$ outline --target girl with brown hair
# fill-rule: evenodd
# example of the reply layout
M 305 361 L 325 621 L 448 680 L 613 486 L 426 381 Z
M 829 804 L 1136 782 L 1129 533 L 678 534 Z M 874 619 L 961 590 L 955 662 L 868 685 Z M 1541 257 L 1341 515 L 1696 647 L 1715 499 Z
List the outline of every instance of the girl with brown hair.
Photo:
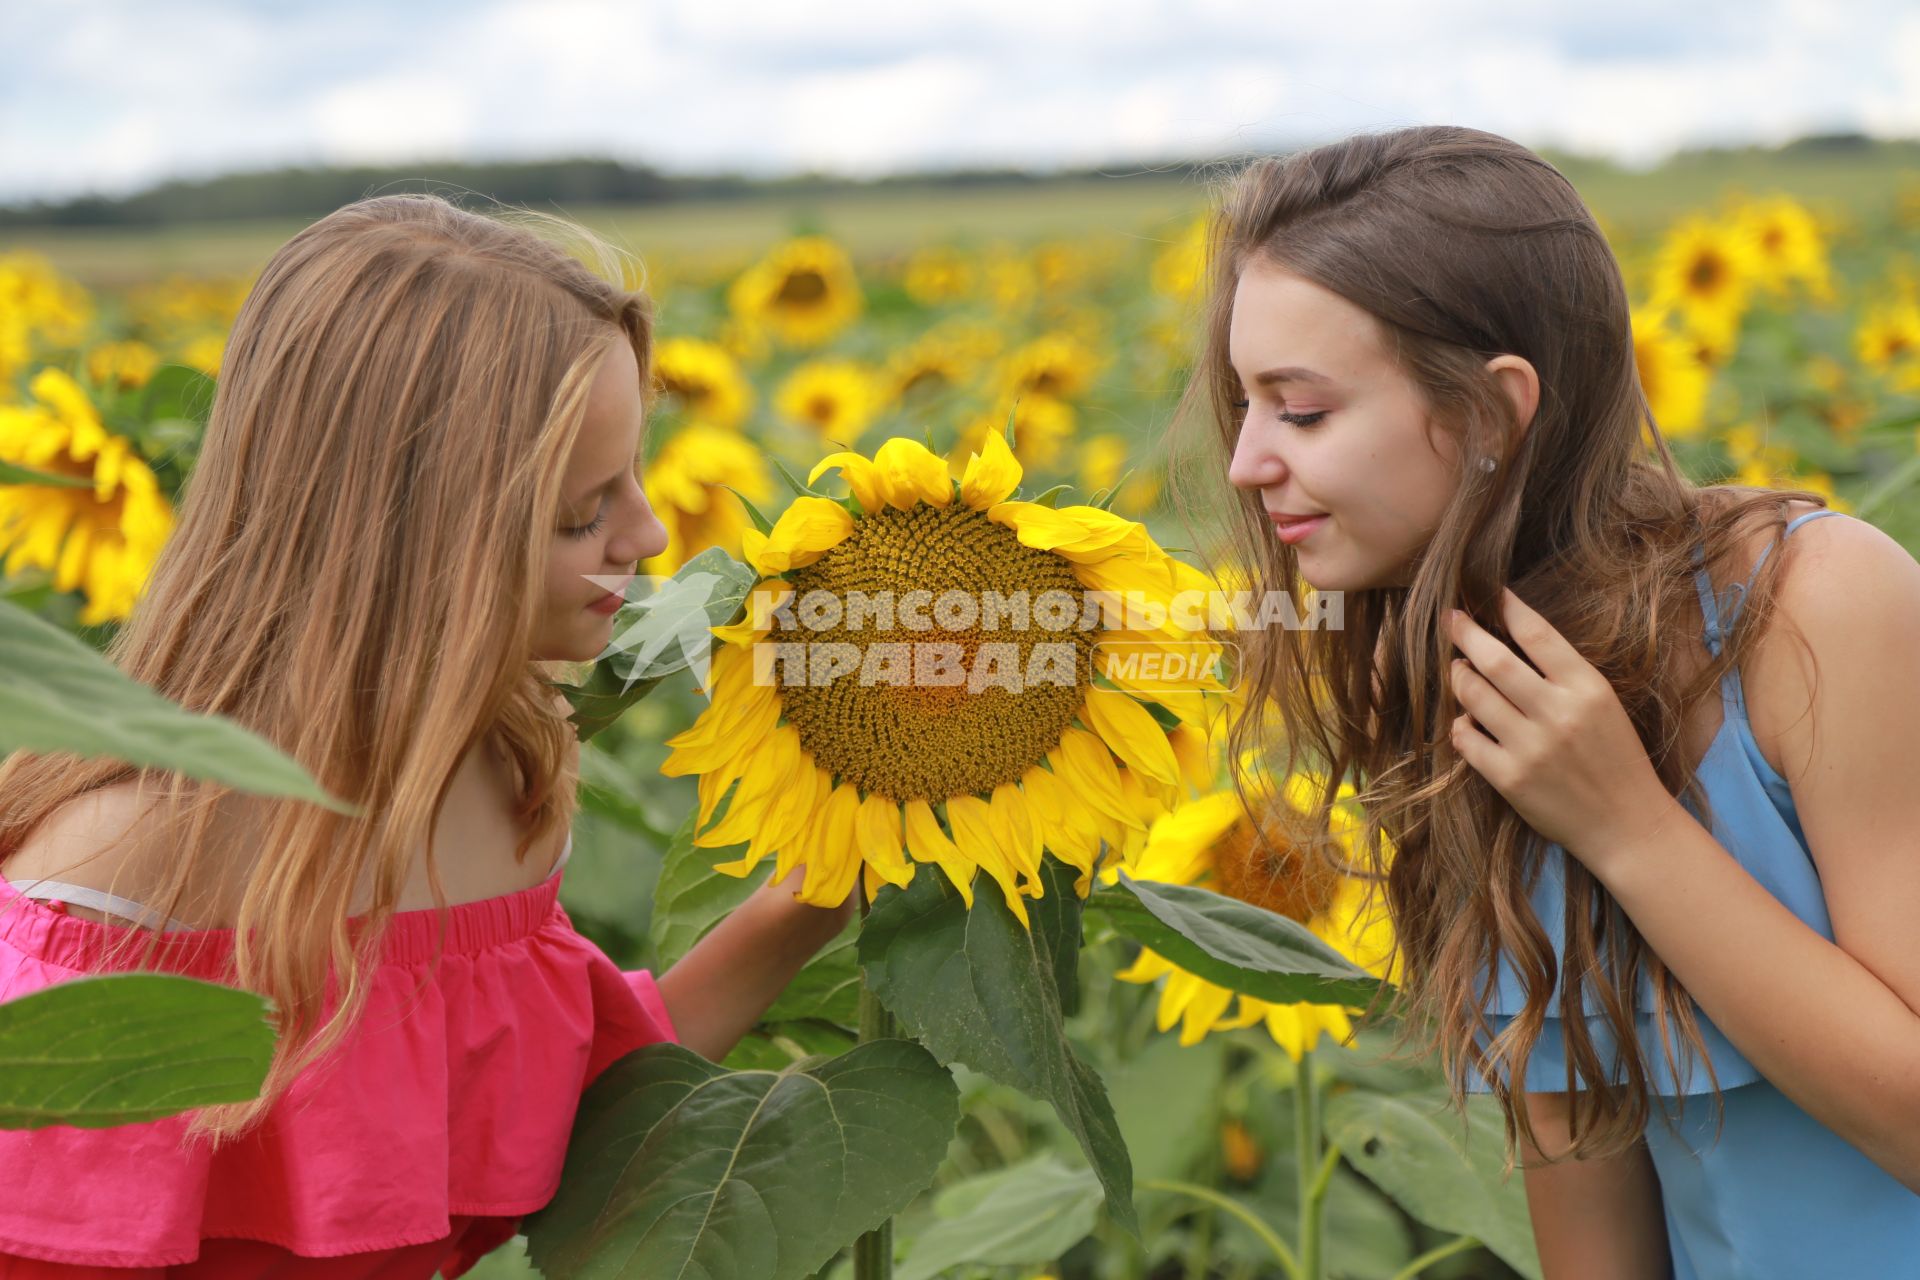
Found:
M 391 1278 L 459 1275 L 553 1197 L 582 1089 L 618 1057 L 663 1040 L 721 1059 L 853 910 L 796 903 L 800 874 L 761 889 L 661 976 L 621 969 L 575 929 L 557 898 L 576 802 L 580 744 L 551 678 L 606 649 L 621 583 L 667 542 L 638 479 L 652 343 L 650 307 L 608 247 L 560 218 L 482 216 L 430 195 L 388 195 L 348 205 L 303 230 L 271 256 L 238 315 L 181 517 L 109 658 L 188 709 L 221 714 L 276 743 L 364 818 L 106 760 L 16 753 L 0 769 L 0 1000 L 86 974 L 145 965 L 255 990 L 273 999 L 279 1042 L 260 1098 L 137 1125 L 0 1132 L 0 1275 Z M 564 249 L 572 236 L 597 260 Z
M 1523 1149 L 1528 1200 L 1547 1277 L 1778 1277 L 1903 1274 L 1920 1254 L 1920 962 L 1911 921 L 1920 898 L 1920 797 L 1905 761 L 1920 707 L 1920 564 L 1872 525 L 1825 510 L 1818 494 L 1689 484 L 1678 472 L 1641 391 L 1620 268 L 1589 211 L 1561 173 L 1522 145 L 1469 128 L 1422 127 L 1354 138 L 1244 168 L 1214 217 L 1203 347 L 1182 407 L 1202 475 L 1227 476 L 1220 533 L 1255 587 L 1292 594 L 1303 618 L 1305 590 L 1342 596 L 1344 626 L 1241 634 L 1248 708 L 1231 730 L 1233 755 L 1257 743 L 1328 783 L 1298 842 L 1318 851 L 1338 784 L 1351 780 L 1366 811 L 1365 874 L 1380 883 L 1401 951 L 1403 1036 L 1438 1057 L 1457 1106 L 1467 1091 L 1491 1091 Z

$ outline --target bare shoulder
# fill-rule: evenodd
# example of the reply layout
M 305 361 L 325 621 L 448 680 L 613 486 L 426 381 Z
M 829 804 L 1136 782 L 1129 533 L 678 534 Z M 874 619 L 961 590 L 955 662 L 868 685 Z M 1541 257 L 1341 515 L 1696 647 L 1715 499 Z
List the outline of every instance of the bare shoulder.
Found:
M 1812 758 L 1815 726 L 1811 715 L 1818 684 L 1842 664 L 1875 671 L 1910 658 L 1912 638 L 1920 624 L 1920 564 L 1901 544 L 1869 522 L 1841 513 L 1841 517 L 1805 521 L 1773 554 L 1786 556 L 1775 589 L 1774 624 L 1758 639 L 1743 665 L 1742 680 L 1756 742 L 1782 776 L 1792 780 L 1803 775 Z M 1773 535 L 1769 527 L 1750 539 L 1748 564 L 1754 563 Z M 1791 519 L 1821 508 L 1796 502 L 1788 512 Z
M 135 884 L 142 870 L 153 865 L 146 855 L 150 850 L 143 837 L 144 820 L 157 801 L 152 795 L 140 796 L 135 780 L 127 779 L 75 797 L 48 816 L 3 862 L 5 877 L 17 883 L 53 879 L 141 900 L 143 888 Z M 69 912 L 82 918 L 119 921 L 92 910 L 73 905 Z

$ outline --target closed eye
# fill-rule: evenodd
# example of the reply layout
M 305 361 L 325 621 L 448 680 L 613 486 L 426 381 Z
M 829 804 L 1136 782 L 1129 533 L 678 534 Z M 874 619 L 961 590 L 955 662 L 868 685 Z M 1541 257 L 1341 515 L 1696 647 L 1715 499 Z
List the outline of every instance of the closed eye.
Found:
M 1296 426 L 1309 427 L 1319 423 L 1329 411 L 1318 411 L 1307 414 L 1297 415 L 1283 410 L 1276 415 L 1279 420 Z M 1238 400 L 1230 403 L 1235 410 L 1243 411 L 1249 408 L 1250 402 L 1246 400 Z

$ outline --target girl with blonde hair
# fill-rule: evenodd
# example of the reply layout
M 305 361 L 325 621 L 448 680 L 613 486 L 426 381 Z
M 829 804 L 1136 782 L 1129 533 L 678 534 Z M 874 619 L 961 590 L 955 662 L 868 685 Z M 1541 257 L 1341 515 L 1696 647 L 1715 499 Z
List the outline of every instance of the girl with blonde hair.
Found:
M 614 1060 L 650 1042 L 674 1041 L 719 1060 L 852 912 L 797 904 L 798 877 L 762 888 L 665 974 L 622 970 L 574 928 L 557 897 L 578 797 L 578 734 L 551 679 L 606 650 L 620 583 L 667 541 L 639 483 L 652 339 L 649 300 L 624 286 L 621 262 L 580 227 L 541 215 L 483 216 L 431 195 L 387 195 L 350 204 L 301 231 L 270 258 L 238 314 L 180 519 L 109 658 L 129 674 L 192 710 L 221 714 L 274 742 L 363 817 L 103 760 L 17 753 L 0 770 L 0 999 L 86 974 L 145 966 L 250 988 L 273 999 L 279 1042 L 260 1098 L 138 1125 L 0 1132 L 0 1275 L 457 1277 L 554 1195 L 581 1091 Z M 559 243 L 568 234 L 600 255 L 592 266 Z

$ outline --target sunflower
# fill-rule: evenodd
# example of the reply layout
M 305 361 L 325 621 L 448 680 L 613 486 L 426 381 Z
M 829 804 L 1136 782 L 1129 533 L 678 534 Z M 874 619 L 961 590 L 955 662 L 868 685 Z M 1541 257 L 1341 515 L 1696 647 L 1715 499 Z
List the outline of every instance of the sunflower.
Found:
M 1229 786 L 1198 797 L 1157 820 L 1129 873 L 1138 879 L 1201 886 L 1294 919 L 1358 966 L 1390 982 L 1398 980 L 1391 925 L 1371 885 L 1304 855 L 1281 835 L 1278 822 L 1258 839 L 1239 797 Z M 1151 950 L 1143 949 L 1132 965 L 1115 976 L 1142 985 L 1166 979 L 1159 996 L 1156 1025 L 1164 1032 L 1179 1024 L 1182 1045 L 1197 1044 L 1207 1033 L 1264 1024 L 1270 1036 L 1297 1063 L 1324 1033 L 1342 1045 L 1350 1043 L 1354 1032 L 1346 1007 L 1308 1002 L 1281 1005 L 1234 993 L 1182 969 Z M 1343 783 L 1330 816 L 1331 834 L 1351 864 L 1359 821 L 1341 803 L 1356 793 Z M 1285 804 L 1306 814 L 1325 782 L 1309 774 L 1294 774 L 1284 783 Z
M 915 252 L 907 262 L 903 280 L 903 288 L 916 303 L 930 307 L 965 298 L 976 289 L 978 273 L 970 259 L 955 249 L 943 246 L 930 246 Z
M 741 496 L 756 504 L 771 498 L 771 486 L 761 451 L 750 440 L 730 429 L 693 422 L 674 433 L 647 467 L 644 486 L 650 503 L 668 532 L 668 545 L 659 556 L 643 561 L 641 572 L 651 575 L 670 575 L 691 557 L 713 546 L 737 554 L 743 532 L 751 526 Z
M 976 361 L 958 342 L 936 333 L 926 335 L 894 353 L 887 363 L 885 381 L 893 400 L 900 402 L 917 402 L 924 399 L 942 397 L 954 391 L 971 376 Z
M 1144 847 L 1147 825 L 1182 797 L 1181 762 L 1221 685 L 1212 674 L 1219 643 L 1181 625 L 1177 593 L 1209 587 L 1206 576 L 1159 550 L 1142 525 L 1091 506 L 1049 506 L 1012 498 L 1023 473 L 1003 438 L 989 434 L 956 485 L 942 459 L 911 439 L 889 438 L 873 456 L 836 452 L 813 467 L 808 484 L 837 468 L 851 492 L 848 501 L 801 495 L 766 532 L 744 535 L 745 558 L 761 576 L 742 621 L 713 629 L 723 642 L 710 667 L 711 704 L 688 730 L 669 740 L 668 776 L 699 775 L 698 846 L 749 845 L 745 856 L 718 869 L 742 876 L 771 853 L 780 878 L 804 864 L 801 901 L 834 906 L 860 882 L 870 898 L 882 882 L 907 885 L 919 863 L 936 863 L 971 907 L 975 874 L 984 869 L 1024 924 L 1027 898 L 1040 896 L 1043 849 L 1078 869 L 1082 895 L 1109 848 L 1124 858 Z M 1176 683 L 1133 657 L 1168 657 L 1202 673 Z M 736 783 L 724 816 L 707 825 Z
M 1076 336 L 1065 332 L 1055 332 L 1043 336 L 1015 349 L 1004 358 L 999 373 L 1001 395 L 1008 400 L 1038 396 L 1064 400 L 1074 398 L 1084 393 L 1090 385 L 1099 363 L 1094 351 Z
M 1668 326 L 1665 313 L 1648 309 L 1632 308 L 1631 316 L 1634 356 L 1641 385 L 1655 424 L 1666 435 L 1681 437 L 1696 435 L 1702 426 L 1711 377 L 1694 344 Z
M 84 590 L 87 602 L 78 618 L 84 626 L 126 619 L 172 526 L 172 511 L 153 474 L 125 438 L 108 433 L 79 385 L 61 369 L 43 368 L 28 386 L 35 405 L 0 407 L 0 459 L 42 471 L 90 479 L 92 488 L 0 484 L 0 550 L 8 551 L 3 571 L 10 575 L 28 566 L 52 570 L 55 591 Z
M 1207 218 L 1200 217 L 1192 220 L 1176 238 L 1164 246 L 1154 258 L 1151 269 L 1151 286 L 1156 292 L 1182 302 L 1189 301 L 1197 295 L 1205 273 L 1207 246 Z
M 672 400 L 690 421 L 728 428 L 739 427 L 752 405 L 752 390 L 733 356 L 720 344 L 690 337 L 675 337 L 661 342 L 654 356 L 654 382 L 661 392 Z
M 83 287 L 61 275 L 48 258 L 28 250 L 0 254 L 0 314 L 11 313 L 23 329 L 50 347 L 69 348 L 79 346 L 94 316 L 93 302 Z
M 158 353 L 146 343 L 136 340 L 103 343 L 87 353 L 87 372 L 96 385 L 124 388 L 139 388 L 149 382 L 161 362 Z
M 1896 389 L 1920 391 L 1920 304 L 1911 299 L 1901 299 L 1870 308 L 1855 333 L 1856 351 L 1862 363 L 1888 380 Z
M 781 342 L 798 347 L 816 346 L 839 332 L 859 316 L 864 306 L 863 294 L 849 257 L 836 243 L 823 237 L 809 236 L 790 240 L 741 273 L 729 288 L 729 304 L 734 314 L 753 328 L 764 328 Z
M 783 417 L 812 428 L 828 440 L 850 445 L 867 427 L 883 406 L 883 395 L 875 372 L 861 363 L 838 359 L 814 361 L 801 366 L 786 378 L 776 393 L 776 404 Z
M 1692 216 L 1675 225 L 1661 245 L 1655 261 L 1652 280 L 1652 306 L 1663 309 L 1674 308 L 1681 314 L 1687 327 L 1717 346 L 1729 345 L 1747 306 L 1751 286 L 1761 271 L 1749 230 Z
M 1736 215 L 1735 222 L 1754 249 L 1757 281 L 1771 292 L 1783 292 L 1793 284 L 1803 286 L 1815 300 L 1831 301 L 1834 295 L 1825 238 L 1813 213 L 1787 196 L 1776 196 L 1746 204 Z

